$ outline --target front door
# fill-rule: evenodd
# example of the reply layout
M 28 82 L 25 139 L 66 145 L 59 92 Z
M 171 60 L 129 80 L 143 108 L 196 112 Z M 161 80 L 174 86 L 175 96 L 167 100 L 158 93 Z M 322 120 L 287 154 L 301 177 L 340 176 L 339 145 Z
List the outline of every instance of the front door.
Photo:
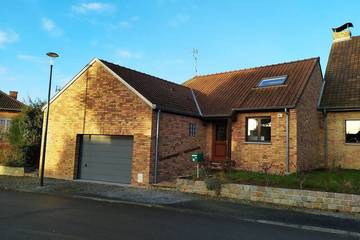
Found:
M 225 121 L 218 121 L 214 123 L 214 133 L 213 140 L 214 138 L 213 145 L 213 160 L 216 161 L 224 161 L 226 160 L 227 146 L 227 122 Z

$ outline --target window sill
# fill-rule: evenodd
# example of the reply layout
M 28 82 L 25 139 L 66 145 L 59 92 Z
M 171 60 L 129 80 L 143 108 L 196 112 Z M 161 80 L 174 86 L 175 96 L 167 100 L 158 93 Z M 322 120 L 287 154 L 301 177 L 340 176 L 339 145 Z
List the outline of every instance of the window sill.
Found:
M 344 143 L 345 145 L 356 146 L 360 146 L 360 143 Z
M 271 142 L 252 142 L 246 141 L 243 143 L 248 144 L 254 144 L 267 145 L 271 145 Z

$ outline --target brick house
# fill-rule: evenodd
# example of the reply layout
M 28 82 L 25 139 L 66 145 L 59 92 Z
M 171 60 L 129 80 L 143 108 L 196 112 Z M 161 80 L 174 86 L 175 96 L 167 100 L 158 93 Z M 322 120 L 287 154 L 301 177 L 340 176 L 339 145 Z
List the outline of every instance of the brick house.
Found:
M 23 105 L 24 104 L 17 100 L 17 92 L 15 91 L 11 91 L 7 94 L 0 90 L 0 148 L 4 148 L 7 144 L 1 136 L 1 134 L 5 132 L 9 129 L 12 119 L 18 115 L 20 113 L 23 106 Z
M 59 92 L 51 99 L 45 169 L 45 176 L 54 178 L 96 180 L 140 185 L 158 182 L 189 173 L 196 166 L 189 160 L 193 152 L 203 152 L 207 161 L 221 166 L 232 162 L 236 168 L 260 172 L 264 166 L 271 166 L 270 171 L 279 174 L 322 167 L 320 143 L 321 112 L 317 111 L 317 104 L 323 80 L 318 57 L 303 60 L 235 71 L 194 77 L 181 85 L 101 60 L 95 58 Z
M 360 153 L 360 36 L 352 37 L 348 28 L 339 32 L 333 32 L 333 41 L 326 70 L 324 83 L 321 100 L 319 108 L 324 114 L 324 138 L 323 142 L 325 157 L 328 167 L 338 167 L 354 169 L 360 169 L 360 163 L 359 159 Z

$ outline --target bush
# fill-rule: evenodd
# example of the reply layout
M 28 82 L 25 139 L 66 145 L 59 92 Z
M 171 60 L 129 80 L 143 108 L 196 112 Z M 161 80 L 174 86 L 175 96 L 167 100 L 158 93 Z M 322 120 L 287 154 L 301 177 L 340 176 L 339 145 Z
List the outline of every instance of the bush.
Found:
M 11 147 L 4 147 L 0 149 L 0 165 L 12 167 L 24 167 L 24 163 L 22 155 L 21 157 L 18 152 L 13 150 Z
M 4 157 L 9 158 L 5 161 L 12 162 L 16 165 L 21 163 L 28 167 L 38 167 L 39 163 L 40 155 L 41 138 L 42 128 L 43 114 L 41 109 L 44 105 L 43 101 L 38 100 L 34 102 L 29 98 L 29 105 L 24 107 L 21 113 L 15 118 L 13 120 L 8 133 L 7 138 L 13 152 L 13 154 L 9 154 Z
M 206 186 L 208 190 L 215 191 L 216 196 L 217 195 L 220 195 L 222 185 L 221 181 L 217 178 L 216 177 L 212 177 L 210 178 L 206 178 L 205 181 Z

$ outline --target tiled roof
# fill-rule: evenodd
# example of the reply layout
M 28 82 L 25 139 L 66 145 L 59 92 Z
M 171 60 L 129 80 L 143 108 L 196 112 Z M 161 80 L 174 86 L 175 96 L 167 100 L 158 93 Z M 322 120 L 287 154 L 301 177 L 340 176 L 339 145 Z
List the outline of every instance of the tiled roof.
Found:
M 0 89 L 0 111 L 21 111 L 21 109 L 24 105 L 24 104 L 17 100 L 11 97 L 7 94 L 3 92 Z
M 352 37 L 351 40 L 347 40 L 333 43 L 331 50 L 325 75 L 325 83 L 322 97 L 320 105 L 320 108 L 335 109 L 351 109 L 353 108 L 360 109 L 360 36 L 356 37 Z
M 249 110 L 282 108 L 287 107 L 295 107 L 297 102 L 301 95 L 305 86 L 309 79 L 314 68 L 319 62 L 319 57 L 297 61 L 240 70 L 201 76 L 197 76 L 184 83 L 184 85 L 194 90 L 201 109 L 205 116 L 220 115 L 229 115 L 233 109 Z M 277 76 L 283 76 L 286 75 L 287 79 L 284 85 L 262 88 L 257 88 L 257 86 L 262 79 Z
M 146 74 L 108 62 L 104 60 L 100 60 L 104 64 L 125 81 L 145 98 L 162 110 L 191 115 L 200 116 L 190 88 L 171 82 Z

